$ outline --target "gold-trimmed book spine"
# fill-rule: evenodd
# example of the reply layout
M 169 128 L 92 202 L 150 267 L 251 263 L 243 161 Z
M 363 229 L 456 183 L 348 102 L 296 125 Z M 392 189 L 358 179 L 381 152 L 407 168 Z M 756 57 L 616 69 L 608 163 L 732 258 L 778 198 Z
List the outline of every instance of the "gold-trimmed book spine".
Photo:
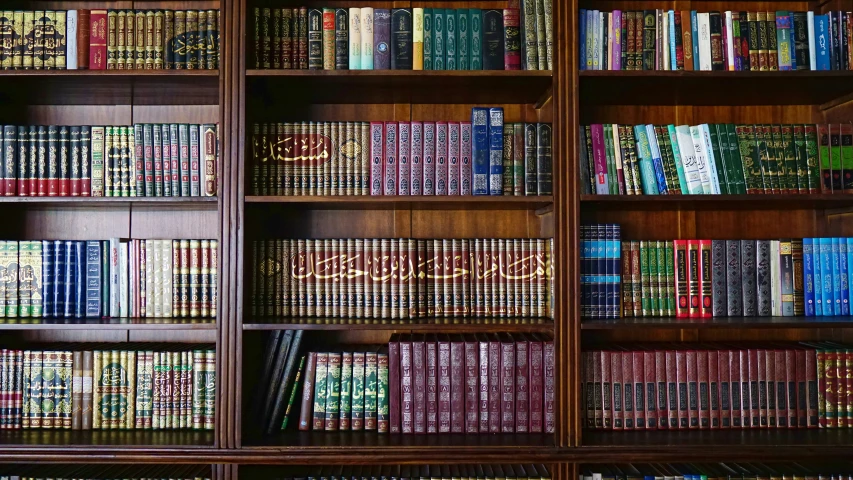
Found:
M 163 38 L 164 32 L 165 14 L 163 10 L 157 10 L 154 15 L 154 70 L 163 69 L 164 65 L 164 40 Z
M 186 13 L 186 68 L 189 70 L 194 70 L 199 68 L 198 61 L 196 54 L 199 21 L 198 11 L 192 10 L 188 10 Z
M 52 70 L 56 69 L 56 40 L 55 36 L 56 22 L 56 11 L 52 10 L 46 10 L 44 17 L 44 26 L 42 32 L 42 36 L 44 43 L 44 70 Z
M 123 10 L 118 10 L 116 14 L 116 69 L 121 70 L 126 69 L 126 62 L 127 54 L 125 42 L 126 40 L 126 20 L 127 12 Z
M 145 51 L 146 39 L 146 32 L 147 16 L 145 11 L 137 10 L 135 14 L 135 50 L 134 65 L 136 70 L 141 70 L 145 69 L 145 61 L 146 55 Z
M 117 12 L 114 10 L 108 10 L 107 15 L 107 70 L 113 70 L 117 69 L 117 60 L 118 56 L 117 49 L 116 31 L 117 25 Z

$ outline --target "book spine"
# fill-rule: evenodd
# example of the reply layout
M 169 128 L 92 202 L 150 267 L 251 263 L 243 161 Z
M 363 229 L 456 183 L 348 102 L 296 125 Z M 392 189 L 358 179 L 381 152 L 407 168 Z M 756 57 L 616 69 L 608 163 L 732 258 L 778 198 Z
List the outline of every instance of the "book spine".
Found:
M 365 430 L 377 430 L 377 383 L 378 379 L 377 358 L 377 354 L 369 352 L 365 354 L 364 394 L 364 414 L 365 418 L 364 427 Z
M 515 350 L 514 343 L 500 342 L 500 383 L 501 387 L 500 408 L 501 414 L 500 418 L 501 432 L 506 433 L 513 433 L 515 426 L 515 379 L 514 375 L 515 371 Z
M 439 121 L 435 125 L 435 195 L 448 195 L 449 168 L 448 161 L 448 123 Z
M 391 43 L 390 68 L 394 70 L 411 70 L 413 66 L 413 38 L 412 15 L 411 9 L 405 8 L 394 8 L 391 12 Z
M 464 433 L 479 433 L 478 410 L 478 398 L 479 394 L 478 381 L 479 375 L 478 358 L 478 343 L 471 341 L 464 342 L 464 397 L 463 401 L 464 407 Z
M 489 108 L 488 118 L 489 168 L 489 195 L 503 195 L 503 127 L 504 117 L 502 108 Z
M 452 366 L 451 361 L 451 343 L 445 340 L 438 342 L 438 368 L 437 372 L 438 398 L 437 402 L 438 404 L 437 414 L 438 420 L 438 433 L 450 433 L 451 429 L 451 370 Z

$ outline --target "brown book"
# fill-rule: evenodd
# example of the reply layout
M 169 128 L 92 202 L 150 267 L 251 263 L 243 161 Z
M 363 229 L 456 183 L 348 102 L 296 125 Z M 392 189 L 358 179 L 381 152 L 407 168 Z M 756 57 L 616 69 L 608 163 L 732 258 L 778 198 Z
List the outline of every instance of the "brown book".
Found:
M 82 427 L 82 401 L 83 393 L 82 389 L 83 381 L 83 367 L 82 352 L 76 351 L 72 353 L 72 401 L 71 430 L 80 430 Z
M 768 68 L 771 71 L 778 71 L 778 65 L 777 37 L 776 26 L 776 17 L 775 12 L 771 11 L 772 12 L 766 12 L 766 24 L 767 46 Z M 790 40 L 793 44 L 793 39 Z
M 77 65 L 78 69 L 89 69 L 90 53 L 91 12 L 90 10 L 80 9 L 77 14 L 78 15 L 77 24 L 77 34 L 76 38 L 77 46 Z
M 682 40 L 684 63 L 684 69 L 690 71 L 694 70 L 693 55 L 692 26 L 691 15 L 691 11 L 680 11 L 681 18 Z
M 175 34 L 175 13 L 171 10 L 166 10 L 164 17 L 164 35 L 163 39 L 164 57 L 164 63 L 163 68 L 170 70 L 175 68 L 175 47 L 176 43 Z M 152 29 L 152 36 L 153 34 L 153 27 Z
M 308 69 L 308 41 L 307 37 L 308 33 L 307 7 L 300 7 L 298 11 L 297 32 L 297 49 L 299 69 Z
M 82 354 L 82 369 L 81 376 L 82 380 L 81 387 L 82 396 L 81 403 L 81 430 L 92 430 L 93 400 L 93 351 L 84 351 Z
M 154 69 L 164 69 L 164 40 L 165 18 L 165 12 L 162 10 L 157 10 L 154 15 Z M 189 28 L 189 12 L 187 15 L 187 28 Z M 188 54 L 192 52 L 191 51 L 188 44 Z M 197 23 L 197 15 L 196 17 L 196 25 Z M 189 40 L 189 35 L 186 36 Z

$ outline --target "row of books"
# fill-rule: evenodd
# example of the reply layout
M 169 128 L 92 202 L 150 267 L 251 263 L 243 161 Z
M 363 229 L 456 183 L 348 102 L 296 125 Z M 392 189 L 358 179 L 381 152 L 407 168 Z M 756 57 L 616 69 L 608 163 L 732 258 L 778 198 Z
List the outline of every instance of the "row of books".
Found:
M 0 166 L 0 196 L 47 196 L 184 197 L 215 196 L 218 188 L 217 169 L 221 157 L 218 124 L 136 124 L 131 126 L 75 126 L 37 125 L 21 126 L 9 125 L 1 126 L 0 150 L 3 156 Z
M 221 23 L 219 10 L 80 10 L 0 10 L 0 23 L 3 27 L 2 37 L 6 37 L 0 44 L 0 65 L 4 69 L 58 69 L 126 69 L 130 70 L 173 69 L 217 69 L 219 62 L 219 27 Z
M 105 349 L 116 345 L 63 344 L 56 350 L 0 350 L 0 381 L 4 391 L 0 398 L 0 429 L 57 429 L 80 430 L 131 429 L 213 429 L 215 418 L 215 353 L 212 347 L 200 347 L 195 345 L 153 344 L 133 345 L 134 350 Z
M 551 318 L 553 314 L 553 239 L 395 239 L 258 240 L 252 242 L 250 311 L 252 316 L 400 319 L 415 317 L 458 318 Z
M 786 11 L 752 12 L 742 11 L 708 12 L 661 10 L 620 11 L 605 12 L 581 9 L 579 19 L 580 70 L 664 70 L 733 71 L 847 70 L 851 68 L 853 54 L 848 47 L 851 31 L 851 12 L 830 11 L 822 15 L 809 11 Z
M 218 273 L 217 262 L 218 240 L 146 240 L 113 238 L 109 240 L 74 241 L 70 240 L 0 241 L 0 313 L 0 317 L 15 318 L 89 318 L 112 317 L 150 318 L 165 317 L 194 318 L 215 317 L 217 308 L 217 289 Z
M 853 193 L 853 124 L 844 124 L 768 125 L 703 124 L 694 126 L 593 124 L 581 128 L 581 184 L 583 193 L 643 195 L 674 194 Z
M 553 53 L 552 0 L 521 0 L 521 8 L 494 9 L 404 8 L 383 9 L 370 7 L 331 8 L 254 8 L 254 36 L 255 68 L 272 69 L 349 70 L 551 70 Z
M 210 467 L 193 465 L 144 466 L 138 465 L 99 465 L 95 464 L 75 465 L 50 465 L 41 463 L 28 465 L 4 465 L 0 471 L 0 480 L 68 480 L 85 478 L 91 480 L 118 480 L 122 479 L 143 480 L 210 480 Z
M 816 480 L 823 478 L 849 479 L 850 463 L 845 461 L 833 462 L 824 461 L 819 463 L 767 463 L 759 462 L 693 463 L 661 464 L 619 464 L 587 465 L 581 469 L 578 480 L 722 480 L 766 480 L 788 478 L 795 480 Z
M 585 402 L 582 422 L 587 428 L 614 430 L 658 429 L 793 428 L 847 428 L 849 416 L 845 382 L 841 381 L 847 373 L 846 362 L 853 360 L 853 351 L 846 346 L 830 342 L 739 345 L 741 344 L 691 344 L 674 350 L 671 344 L 614 345 L 610 348 L 582 352 L 582 397 Z
M 304 122 L 253 125 L 252 191 L 257 195 L 412 195 L 552 195 L 552 128 L 550 123 L 503 123 L 503 109 L 474 108 L 471 122 Z M 487 120 L 486 110 L 495 111 Z
M 398 479 L 403 480 L 416 480 L 430 478 L 458 478 L 462 480 L 473 480 L 477 479 L 490 480 L 504 479 L 511 480 L 549 480 L 552 476 L 545 465 L 522 464 L 444 464 L 434 465 L 395 465 L 373 466 L 333 466 L 289 468 L 287 473 L 277 475 L 274 480 L 295 480 L 299 479 L 318 480 L 327 478 L 331 480 L 361 480 L 365 478 L 374 478 L 382 480 Z

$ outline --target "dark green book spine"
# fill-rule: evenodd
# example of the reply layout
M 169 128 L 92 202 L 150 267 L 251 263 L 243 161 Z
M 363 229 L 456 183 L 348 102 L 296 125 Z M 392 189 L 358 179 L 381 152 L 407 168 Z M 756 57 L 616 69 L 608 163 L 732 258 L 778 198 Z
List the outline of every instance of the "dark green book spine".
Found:
M 446 9 L 444 14 L 445 22 L 445 45 L 446 49 L 445 60 L 445 70 L 459 70 L 457 60 L 457 24 L 456 9 Z
M 722 194 L 730 194 L 724 161 L 720 147 L 718 131 L 716 124 L 709 124 L 708 127 L 710 135 L 710 141 L 715 162 L 720 190 Z
M 661 155 L 661 160 L 668 189 L 673 193 L 679 185 L 677 175 L 677 171 L 672 154 L 671 147 L 668 149 L 669 138 L 666 126 L 657 125 L 654 128 L 656 140 L 658 144 L 658 149 Z M 623 176 L 626 180 L 630 177 L 625 171 L 624 158 L 623 160 Z M 626 182 L 626 187 L 628 186 Z
M 326 381 L 325 429 L 327 431 L 337 431 L 339 427 L 340 411 L 340 397 L 342 356 L 338 353 L 330 353 L 328 356 L 328 367 Z
M 365 355 L 364 396 L 364 424 L 365 430 L 377 430 L 377 404 L 378 376 L 377 353 L 368 351 Z
M 352 399 L 353 359 L 353 352 L 342 353 L 341 377 L 340 400 L 340 416 L 339 429 L 343 431 L 351 429 Z
M 470 39 L 471 31 L 469 14 L 468 9 L 455 9 L 456 18 L 457 46 L 457 70 L 470 70 Z
M 58 145 L 59 141 L 58 134 L 58 126 L 54 125 L 49 125 L 47 132 L 47 162 L 48 196 L 57 196 L 59 193 L 58 189 L 59 179 L 59 164 Z
M 315 384 L 313 410 L 313 430 L 325 430 L 325 425 L 326 401 L 327 389 L 328 359 L 329 353 L 317 353 L 317 359 L 315 373 Z
M 365 417 L 364 413 L 365 385 L 365 353 L 356 351 L 353 355 L 352 380 L 352 392 L 351 409 L 352 415 L 351 430 L 356 431 L 363 430 Z
M 793 125 L 781 125 L 780 129 L 781 135 L 781 140 L 783 156 L 786 170 L 786 185 L 789 193 L 798 193 L 799 189 L 798 180 L 798 168 L 797 161 L 796 146 L 793 129 Z
M 377 433 L 388 433 L 390 424 L 389 391 L 389 358 L 387 353 L 379 353 L 377 356 Z
M 659 316 L 661 311 L 660 292 L 660 276 L 658 260 L 661 256 L 658 251 L 658 241 L 650 241 L 648 249 L 649 282 L 650 287 L 649 292 L 650 299 L 649 306 L 651 316 Z
M 433 8 L 424 8 L 423 31 L 423 70 L 433 70 L 433 54 L 434 44 L 433 29 Z
M 308 70 L 323 70 L 323 41 L 322 37 L 323 33 L 323 9 L 313 8 L 308 10 L 308 23 L 307 27 L 308 43 Z
M 807 175 L 808 193 L 817 193 L 821 191 L 820 182 L 820 169 L 818 152 L 817 133 L 816 125 L 808 124 L 803 126 L 805 141 L 805 148 Z
M 281 430 L 286 430 L 290 416 L 297 394 L 300 380 L 303 375 L 306 361 L 306 356 L 303 355 L 300 360 L 299 368 L 293 383 L 284 417 L 281 426 Z
M 761 125 L 757 124 L 755 127 L 755 136 L 758 148 L 758 153 L 761 164 L 763 186 L 765 193 L 779 193 L 778 174 L 775 164 L 775 158 L 770 157 L 776 153 L 772 146 L 772 139 L 769 125 Z
M 207 10 L 205 58 L 205 67 L 209 70 L 214 70 L 218 68 L 218 53 L 219 49 L 217 40 L 218 32 L 220 27 L 218 23 L 218 10 Z
M 445 31 L 446 23 L 444 19 L 446 10 L 438 8 L 432 8 L 432 28 L 433 46 L 432 51 L 433 65 L 432 70 L 445 70 L 445 56 L 446 52 L 445 39 Z
M 489 9 L 482 12 L 483 24 L 482 32 L 483 38 L 483 70 L 505 70 L 504 41 L 503 11 L 499 10 Z
M 472 8 L 469 11 L 469 23 L 471 35 L 469 55 L 470 53 L 470 70 L 482 70 L 483 66 L 482 61 L 483 39 L 482 34 L 482 9 Z
M 798 193 L 809 193 L 808 164 L 807 166 L 808 158 L 806 146 L 805 132 L 804 125 L 793 125 L 792 128 L 794 139 L 794 149 L 796 158 Z
M 765 139 L 768 143 L 768 153 L 771 159 L 771 167 L 775 169 L 779 193 L 788 193 L 788 185 L 786 180 L 787 176 L 787 171 L 784 159 L 784 151 L 782 147 L 781 128 L 779 125 L 769 125 L 770 136 L 768 137 L 765 129 Z
M 736 191 L 737 194 L 746 194 L 746 187 L 742 155 L 741 157 L 739 142 L 736 130 L 736 126 L 733 124 L 726 124 L 726 130 L 730 152 L 730 158 L 732 162 L 732 175 L 729 177 L 735 179 Z

